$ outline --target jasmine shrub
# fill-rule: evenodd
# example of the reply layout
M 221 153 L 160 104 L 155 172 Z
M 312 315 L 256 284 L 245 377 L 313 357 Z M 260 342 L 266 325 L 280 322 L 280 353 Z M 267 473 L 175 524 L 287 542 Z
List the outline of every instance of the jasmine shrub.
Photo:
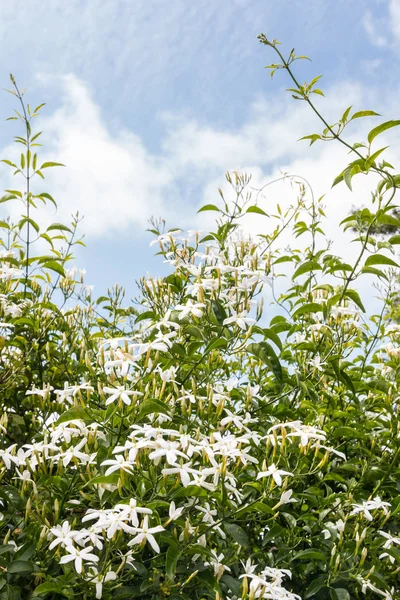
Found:
M 359 251 L 353 263 L 333 254 L 324 234 L 324 208 L 300 181 L 297 202 L 268 216 L 255 200 L 249 177 L 243 173 L 226 173 L 233 194 L 201 209 L 217 213 L 215 230 L 205 235 L 152 227 L 160 255 L 172 268 L 167 278 L 141 280 L 137 309 L 123 307 L 123 291 L 118 286 L 97 300 L 83 282 L 83 274 L 68 269 L 80 217 L 67 226 L 57 223 L 43 231 L 36 220 L 37 202 L 54 200 L 47 192 L 33 191 L 34 184 L 53 163 L 40 164 L 32 148 L 38 143 L 30 122 L 42 107 L 31 110 L 13 80 L 13 92 L 22 107 L 16 114 L 26 133 L 15 140 L 23 146 L 20 164 L 5 160 L 23 182 L 23 190 L 8 190 L 2 201 L 20 202 L 23 214 L 17 223 L 4 219 L 0 278 L 1 344 L 0 555 L 0 599 L 29 598 L 252 599 L 398 598 L 399 546 L 399 327 L 391 316 L 396 303 L 397 262 L 393 256 L 399 235 L 383 243 L 371 234 L 375 226 L 390 221 L 399 177 L 374 144 L 380 133 L 400 123 L 392 120 L 372 128 L 366 142 L 349 146 L 342 134 L 350 122 L 376 113 L 348 109 L 334 126 L 323 121 L 323 132 L 307 136 L 311 143 L 326 140 L 347 145 L 355 158 L 335 180 L 351 186 L 352 177 L 372 171 L 380 178 L 370 206 L 353 214 L 341 226 L 354 229 Z M 318 80 L 299 86 L 293 73 L 294 50 L 286 60 L 274 41 L 260 35 L 260 41 L 278 54 L 280 62 L 269 67 L 286 71 L 293 81 L 292 94 L 316 110 L 311 98 Z M 364 276 L 373 277 L 382 300 L 380 314 L 368 315 L 356 284 Z M 271 232 L 252 237 L 241 224 L 248 212 L 275 224 Z M 275 281 L 283 273 L 290 279 L 286 292 L 276 298 Z M 281 235 L 291 230 L 298 248 L 280 248 Z M 35 254 L 47 243 L 48 253 Z M 273 300 L 275 309 L 263 308 Z

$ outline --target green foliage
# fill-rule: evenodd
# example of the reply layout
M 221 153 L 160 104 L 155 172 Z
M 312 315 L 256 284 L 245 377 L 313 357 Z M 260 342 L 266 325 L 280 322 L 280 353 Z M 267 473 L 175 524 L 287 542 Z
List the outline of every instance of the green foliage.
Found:
M 312 142 L 333 140 L 346 146 L 356 157 L 334 181 L 351 186 L 354 175 L 373 173 L 380 175 L 371 206 L 345 219 L 341 227 L 355 231 L 358 254 L 351 263 L 333 254 L 325 237 L 322 199 L 308 198 L 308 186 L 297 177 L 298 199 L 290 208 L 266 212 L 256 202 L 248 174 L 226 173 L 233 194 L 199 210 L 218 212 L 215 229 L 203 237 L 165 228 L 163 223 L 151 223 L 160 254 L 173 270 L 167 277 L 141 279 L 136 309 L 123 307 L 123 290 L 118 286 L 96 300 L 76 269 L 69 268 L 77 239 L 78 215 L 69 224 L 55 223 L 43 231 L 34 200 L 55 202 L 47 192 L 34 193 L 31 180 L 59 162 L 40 163 L 31 150 L 41 133 L 33 135 L 31 122 L 43 105 L 31 111 L 12 77 L 12 90 L 23 110 L 11 118 L 22 122 L 25 134 L 14 139 L 25 148 L 18 166 L 6 158 L 3 162 L 25 183 L 22 190 L 7 190 L 3 202 L 19 202 L 22 216 L 16 224 L 6 217 L 0 223 L 3 250 L 0 269 L 0 391 L 2 400 L 0 460 L 0 599 L 48 598 L 233 599 L 273 598 L 298 599 L 395 598 L 398 579 L 400 494 L 399 443 L 400 328 L 391 320 L 396 298 L 397 261 L 392 258 L 397 238 L 382 242 L 373 228 L 392 224 L 397 181 L 382 158 L 383 149 L 371 153 L 371 144 L 379 134 L 400 123 L 391 120 L 372 129 L 366 142 L 351 146 L 341 137 L 345 127 L 355 119 L 378 115 L 372 111 L 345 112 L 336 125 L 328 126 L 309 98 L 323 95 L 316 78 L 300 87 L 290 67 L 297 58 L 293 49 L 286 61 L 276 45 L 262 35 L 259 40 L 277 52 L 281 63 L 270 65 L 271 73 L 285 69 L 293 81 L 292 96 L 308 103 L 325 125 L 322 133 L 305 137 Z M 368 303 L 356 288 L 367 273 L 382 296 L 380 314 L 368 315 Z M 242 225 L 252 213 L 273 224 L 272 231 L 251 238 Z M 282 234 L 290 230 L 299 248 L 280 247 Z M 277 298 L 274 284 L 280 275 L 288 277 L 287 289 Z M 264 308 L 265 297 L 276 305 L 273 314 Z

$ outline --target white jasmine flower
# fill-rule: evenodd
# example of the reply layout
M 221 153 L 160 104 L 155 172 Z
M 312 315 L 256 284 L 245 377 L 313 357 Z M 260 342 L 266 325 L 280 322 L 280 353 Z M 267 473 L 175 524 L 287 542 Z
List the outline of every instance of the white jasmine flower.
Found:
M 132 498 L 129 500 L 129 504 L 117 504 L 115 508 L 121 510 L 123 515 L 127 519 L 129 519 L 134 527 L 138 527 L 139 523 L 138 514 L 144 514 L 151 515 L 153 510 L 143 507 L 138 507 L 136 499 Z
M 181 320 L 191 315 L 196 316 L 194 317 L 200 318 L 203 314 L 203 308 L 205 308 L 205 303 L 194 303 L 190 298 L 185 305 L 176 305 L 176 310 L 181 311 L 177 319 Z
M 163 439 L 159 439 L 156 443 L 156 449 L 149 454 L 149 458 L 157 464 L 164 455 L 169 465 L 175 465 L 179 456 L 185 458 L 187 458 L 186 454 L 185 454 L 178 449 L 180 445 L 179 442 L 172 441 L 168 441 Z
M 165 334 L 158 332 L 155 338 L 149 345 L 152 349 L 158 350 L 162 352 L 166 352 L 171 348 L 173 343 L 172 340 L 178 334 L 174 331 Z
M 100 464 L 103 466 L 109 466 L 104 475 L 107 476 L 114 472 L 115 472 L 121 469 L 128 473 L 133 473 L 133 466 L 130 461 L 125 459 L 123 455 L 118 455 L 113 459 L 107 459 Z
M 119 400 L 123 400 L 121 401 L 129 407 L 131 403 L 131 399 L 130 396 L 137 395 L 143 395 L 142 393 L 134 390 L 127 389 L 123 386 L 109 387 L 104 387 L 103 390 L 106 394 L 110 394 L 109 398 L 106 401 L 106 406 L 107 406 Z
M 101 600 L 102 596 L 103 586 L 104 584 L 117 579 L 117 574 L 113 571 L 108 571 L 105 575 L 99 574 L 98 570 L 94 567 L 90 567 L 87 579 L 87 581 L 93 584 L 95 584 L 96 588 L 96 599 Z
M 248 326 L 256 323 L 256 320 L 247 316 L 247 311 L 243 311 L 238 313 L 233 309 L 231 309 L 232 316 L 227 318 L 223 321 L 223 325 L 227 325 L 233 323 L 237 325 L 241 330 L 246 330 Z
M 80 391 L 94 391 L 94 389 L 90 384 L 90 382 L 84 382 L 78 385 L 75 385 L 71 387 L 74 396 L 76 396 L 79 392 Z
M 176 465 L 172 467 L 162 469 L 162 474 L 165 475 L 175 474 L 179 474 L 181 480 L 182 486 L 186 487 L 192 483 L 192 481 L 189 474 L 200 475 L 200 472 L 192 468 L 192 462 L 188 462 L 181 465 Z
M 307 425 L 305 425 L 299 422 L 300 423 L 293 423 L 290 425 L 294 430 L 287 434 L 287 437 L 300 437 L 300 445 L 304 447 L 308 445 L 310 439 L 315 439 L 323 441 L 326 439 L 326 433 L 323 431 L 314 427 Z
M 278 486 L 282 486 L 282 476 L 293 476 L 294 474 L 277 468 L 273 462 L 266 471 L 259 472 L 256 479 L 258 480 L 265 477 L 270 476 L 272 476 L 275 482 Z
M 169 516 L 170 520 L 175 520 L 180 517 L 184 510 L 184 507 L 178 508 L 176 508 L 175 504 L 176 503 L 172 501 L 170 504 L 169 509 Z
M 50 394 L 50 391 L 54 389 L 52 386 L 47 386 L 47 387 L 43 389 L 39 389 L 34 387 L 30 390 L 26 391 L 25 395 L 36 395 L 45 398 Z
M 383 548 L 387 549 L 391 547 L 393 545 L 400 545 L 400 537 L 398 536 L 393 536 L 390 534 L 381 530 L 379 532 L 386 540 L 383 546 Z
M 11 452 L 16 448 L 16 444 L 14 444 L 8 448 L 4 450 L 0 448 L 0 458 L 4 463 L 7 469 L 11 469 L 12 462 L 13 463 L 18 465 L 19 461 L 18 458 Z
M 69 554 L 62 556 L 60 560 L 60 564 L 65 564 L 74 561 L 75 570 L 79 574 L 81 574 L 83 569 L 83 562 L 86 561 L 91 563 L 99 561 L 99 557 L 91 553 L 93 549 L 92 545 L 86 548 L 79 549 L 73 546 L 67 546 L 66 549 Z
M 58 525 L 50 529 L 50 532 L 55 538 L 49 546 L 50 550 L 54 549 L 58 544 L 64 547 L 72 546 L 75 539 L 79 532 L 72 530 L 68 521 L 64 521 L 62 525 Z
M 72 446 L 64 452 L 59 455 L 62 460 L 63 466 L 66 467 L 74 457 L 85 464 L 90 460 L 90 456 L 86 453 L 80 451 L 83 446 L 87 443 L 87 439 L 85 437 L 78 445 L 74 447 Z
M 205 566 L 212 566 L 214 571 L 214 576 L 219 580 L 225 571 L 230 572 L 232 570 L 221 562 L 224 558 L 224 556 L 221 552 L 218 556 L 215 551 L 211 549 L 212 557 L 209 562 L 204 563 Z
M 176 380 L 174 379 L 177 368 L 172 366 L 169 369 L 163 370 L 159 367 L 158 369 L 161 379 L 164 383 L 170 382 L 174 382 Z
M 278 508 L 279 506 L 284 505 L 290 503 L 295 503 L 299 501 L 294 498 L 292 498 L 293 492 L 292 488 L 283 492 L 282 491 L 281 497 L 279 501 L 273 508 L 274 509 Z
M 128 542 L 128 546 L 136 545 L 137 544 L 141 544 L 144 540 L 149 543 L 155 552 L 157 553 L 161 552 L 159 546 L 154 537 L 154 534 L 164 531 L 164 527 L 160 526 L 149 528 L 148 525 L 148 516 L 146 515 L 143 520 L 142 527 L 138 528 L 135 528 L 137 535 Z
M 322 361 L 320 356 L 318 355 L 316 355 L 313 359 L 309 360 L 308 363 L 312 368 L 320 372 L 324 371 L 323 367 L 326 363 Z
M 343 533 L 345 528 L 345 524 L 342 519 L 340 519 L 335 523 L 331 522 L 327 522 L 325 527 L 328 527 L 320 532 L 324 535 L 324 539 L 330 539 L 332 536 L 332 531 L 336 532 Z
M 381 501 L 380 497 L 376 497 L 372 500 L 365 501 L 360 504 L 353 504 L 353 509 L 350 515 L 354 515 L 357 514 L 362 513 L 368 521 L 373 521 L 373 517 L 370 511 L 381 509 L 384 511 L 384 515 L 388 513 L 387 507 L 390 507 L 390 503 Z

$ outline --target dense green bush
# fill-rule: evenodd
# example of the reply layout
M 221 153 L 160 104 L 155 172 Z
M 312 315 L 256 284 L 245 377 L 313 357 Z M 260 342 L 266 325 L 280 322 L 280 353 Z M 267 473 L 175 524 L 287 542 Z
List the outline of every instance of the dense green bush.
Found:
M 246 173 L 227 173 L 233 196 L 200 209 L 217 212 L 216 229 L 205 236 L 153 229 L 162 257 L 171 265 L 171 274 L 161 279 L 143 279 L 140 284 L 140 311 L 122 307 L 123 291 L 118 287 L 96 300 L 77 271 L 67 269 L 77 237 L 78 216 L 69 226 L 55 224 L 42 231 L 35 216 L 38 201 L 54 202 L 50 194 L 32 190 L 44 171 L 58 163 L 39 164 L 35 148 L 39 135 L 32 131 L 31 122 L 41 108 L 32 111 L 13 82 L 25 135 L 15 140 L 23 146 L 20 164 L 4 160 L 24 182 L 24 190 L 8 190 L 1 201 L 20 202 L 23 214 L 18 222 L 1 221 L 3 250 L 0 271 L 1 370 L 0 529 L 0 599 L 32 598 L 250 599 L 398 598 L 399 546 L 399 403 L 400 327 L 390 322 L 390 309 L 396 295 L 394 250 L 400 236 L 379 242 L 372 233 L 376 225 L 389 223 L 400 178 L 372 145 L 376 137 L 400 121 L 389 121 L 372 129 L 365 144 L 348 145 L 342 134 L 351 121 L 376 113 L 347 109 L 339 122 L 308 138 L 313 143 L 321 139 L 345 144 L 355 157 L 335 181 L 351 185 L 352 176 L 372 171 L 380 177 L 372 205 L 345 219 L 342 227 L 355 229 L 359 252 L 352 264 L 333 254 L 325 238 L 323 206 L 301 182 L 295 205 L 267 215 L 255 200 Z M 310 99 L 318 79 L 300 87 L 292 73 L 293 51 L 286 62 L 275 43 L 260 35 L 260 41 L 277 52 L 281 62 L 270 67 L 287 71 L 293 80 L 292 94 L 316 110 Z M 356 284 L 363 276 L 375 277 L 382 299 L 380 314 L 367 315 Z M 272 232 L 253 237 L 240 225 L 249 212 L 275 224 Z M 287 291 L 276 299 L 275 281 L 281 274 L 290 277 Z M 281 234 L 290 230 L 298 248 L 280 248 Z M 266 300 L 275 302 L 273 316 L 263 307 Z

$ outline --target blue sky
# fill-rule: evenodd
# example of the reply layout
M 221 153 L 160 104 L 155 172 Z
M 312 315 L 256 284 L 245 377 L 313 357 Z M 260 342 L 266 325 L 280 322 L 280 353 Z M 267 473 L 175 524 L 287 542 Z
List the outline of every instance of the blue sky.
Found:
M 361 109 L 374 108 L 389 118 L 398 118 L 399 109 L 397 76 L 400 52 L 400 0 L 392 0 L 194 0 L 70 0 L 66 2 L 47 0 L 0 2 L 0 80 L 5 88 L 11 71 L 21 87 L 28 87 L 27 100 L 35 104 L 47 102 L 40 125 L 44 130 L 45 156 L 65 163 L 67 168 L 51 173 L 45 186 L 59 202 L 59 216 L 51 215 L 51 220 L 59 220 L 78 208 L 85 214 L 81 232 L 86 232 L 87 248 L 78 254 L 79 266 L 87 268 L 87 282 L 94 284 L 98 293 L 117 280 L 132 294 L 135 280 L 148 271 L 158 275 L 165 268 L 149 246 L 151 238 L 145 231 L 148 216 L 166 217 L 168 225 L 197 228 L 208 224 L 195 214 L 202 202 L 215 200 L 227 169 L 242 168 L 254 173 L 257 181 L 265 182 L 281 169 L 307 176 L 320 194 L 329 191 L 329 180 L 346 164 L 347 156 L 335 148 L 311 150 L 295 140 L 319 128 L 312 115 L 283 92 L 289 83 L 281 72 L 271 81 L 264 66 L 273 60 L 272 52 L 259 44 L 256 37 L 260 31 L 283 42 L 282 48 L 311 56 L 312 63 L 298 63 L 297 73 L 301 81 L 323 73 L 322 85 L 327 97 L 317 101 L 321 109 L 335 120 L 350 103 Z M 352 197 L 346 190 L 327 198 L 332 214 L 345 213 L 352 204 L 361 204 L 366 190 L 361 184 Z M 2 157 L 12 152 L 8 144 L 16 132 L 12 121 L 0 127 Z M 14 107 L 11 96 L 0 94 L 0 118 L 6 118 Z M 393 154 L 400 154 L 400 146 L 392 133 Z M 8 174 L 0 168 L 4 188 L 9 185 Z M 287 194 L 278 189 L 276 201 Z

